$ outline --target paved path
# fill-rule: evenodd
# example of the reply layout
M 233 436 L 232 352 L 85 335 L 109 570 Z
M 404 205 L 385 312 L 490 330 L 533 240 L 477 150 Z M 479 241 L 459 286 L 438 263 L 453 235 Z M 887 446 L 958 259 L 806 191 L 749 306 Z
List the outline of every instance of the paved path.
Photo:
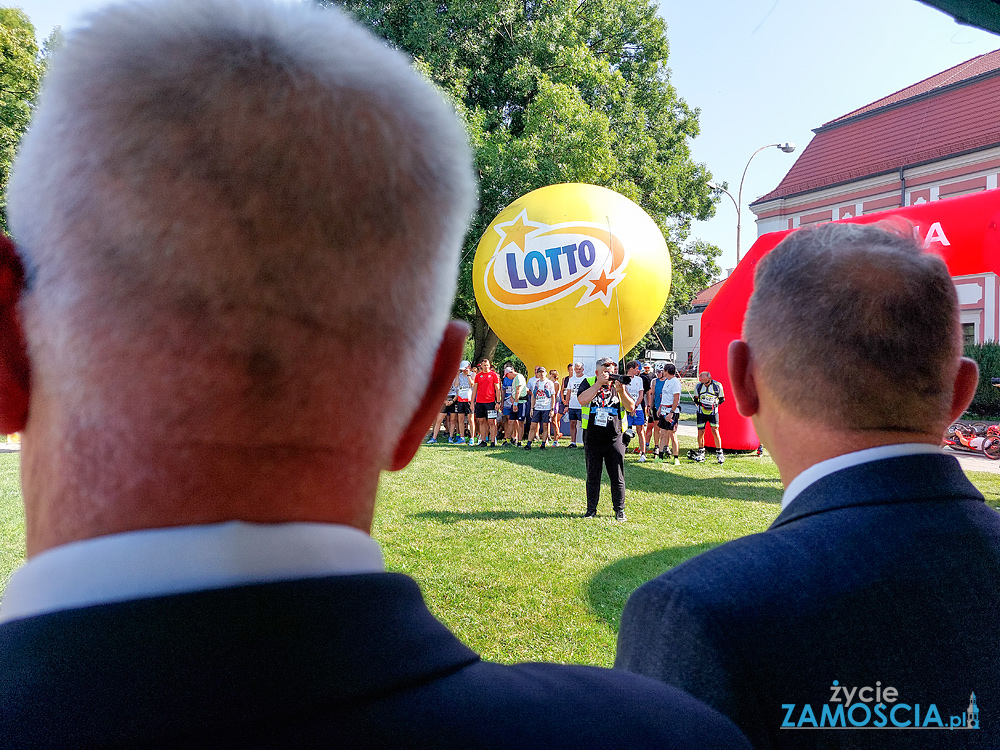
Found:
M 945 454 L 955 456 L 958 460 L 964 471 L 970 471 L 996 473 L 1000 474 L 1000 461 L 991 460 L 984 455 L 965 451 L 956 451 L 950 449 L 942 449 Z M 678 434 L 690 437 L 697 437 L 697 428 L 695 423 L 688 421 L 679 422 Z

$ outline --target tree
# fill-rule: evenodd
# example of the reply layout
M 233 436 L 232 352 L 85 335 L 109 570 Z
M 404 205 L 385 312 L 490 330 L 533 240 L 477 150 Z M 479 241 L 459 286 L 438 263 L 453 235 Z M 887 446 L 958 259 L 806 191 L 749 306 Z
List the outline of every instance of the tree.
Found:
M 493 355 L 497 340 L 474 301 L 471 270 L 476 244 L 494 216 L 509 203 L 533 189 L 559 182 L 586 182 L 608 187 L 635 201 L 651 215 L 665 236 L 674 266 L 674 282 L 666 310 L 685 309 L 705 276 L 717 274 L 717 249 L 704 243 L 686 244 L 693 219 L 708 219 L 715 211 L 707 168 L 691 159 L 688 142 L 698 134 L 698 113 L 678 97 L 668 78 L 666 26 L 650 0 L 345 0 L 339 4 L 391 44 L 413 56 L 416 66 L 452 97 L 469 130 L 480 180 L 480 204 L 465 242 L 453 314 L 472 323 L 476 358 Z
M 18 144 L 29 123 L 32 105 L 37 94 L 43 68 L 43 64 L 35 36 L 34 26 L 22 10 L 10 8 L 0 8 L 0 82 L 0 229 L 7 231 L 5 211 L 6 205 L 6 188 L 11 164 Z
M 674 318 L 690 309 L 692 301 L 698 293 L 712 285 L 721 273 L 716 260 L 722 252 L 718 247 L 702 240 L 693 240 L 686 244 L 676 256 L 672 251 L 673 273 L 671 292 L 667 301 L 657 320 L 646 335 L 633 348 L 625 359 L 640 359 L 645 349 L 670 350 L 672 343 Z

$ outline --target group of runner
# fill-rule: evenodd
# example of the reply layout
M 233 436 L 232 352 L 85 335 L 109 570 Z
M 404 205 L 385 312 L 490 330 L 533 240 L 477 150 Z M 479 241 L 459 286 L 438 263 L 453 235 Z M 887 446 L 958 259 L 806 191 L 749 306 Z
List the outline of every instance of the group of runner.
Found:
M 643 364 L 633 361 L 628 364 L 626 372 L 633 379 L 625 386 L 636 403 L 636 409 L 627 416 L 630 433 L 639 437 L 639 462 L 646 462 L 647 449 L 651 447 L 654 458 L 679 464 L 679 450 L 677 430 L 681 412 L 680 399 L 683 387 L 675 366 L 671 363 Z M 710 426 L 713 434 L 718 464 L 725 462 L 718 425 L 718 408 L 725 399 L 723 385 L 712 379 L 710 372 L 704 371 L 699 374 L 699 380 L 691 394 L 695 406 L 698 438 L 698 448 L 688 452 L 688 457 L 698 462 L 705 461 L 705 429 Z
M 575 387 L 583 378 L 580 364 L 580 377 L 574 378 L 572 364 L 568 377 L 575 381 L 568 385 L 565 378 L 561 384 L 557 369 L 547 372 L 543 366 L 536 366 L 534 376 L 528 379 L 509 365 L 505 366 L 502 376 L 493 370 L 488 358 L 475 366 L 464 360 L 433 427 L 428 443 L 436 443 L 442 428 L 446 430 L 449 443 L 465 443 L 467 434 L 469 444 L 481 446 L 498 446 L 498 441 L 521 447 L 529 451 L 537 438 L 542 450 L 562 438 L 560 423 L 564 411 L 579 412 L 581 407 L 576 399 Z M 573 428 L 580 415 L 576 412 Z M 577 447 L 571 438 L 570 447 Z M 572 398 L 567 395 L 572 387 Z
M 583 362 L 567 364 L 567 374 L 560 379 L 558 371 L 536 366 L 533 377 L 527 378 L 508 364 L 501 375 L 493 370 L 489 359 L 483 359 L 477 366 L 464 360 L 432 428 L 428 443 L 436 443 L 443 428 L 448 443 L 468 444 L 484 447 L 506 443 L 529 451 L 537 439 L 542 450 L 562 439 L 561 424 L 565 415 L 569 421 L 569 448 L 577 448 L 576 436 L 583 420 L 583 408 L 578 399 L 580 385 L 585 379 Z M 632 361 L 627 364 L 625 374 L 632 378 L 626 386 L 635 403 L 635 409 L 628 413 L 627 441 L 639 436 L 639 462 L 647 462 L 647 450 L 656 458 L 679 464 L 677 426 L 680 418 L 682 385 L 673 363 L 644 363 Z M 721 445 L 718 423 L 718 408 L 725 398 L 722 386 L 706 372 L 702 372 L 692 394 L 696 407 L 699 449 L 689 451 L 688 457 L 700 462 L 705 459 L 704 434 L 706 427 L 711 427 L 716 447 Z M 723 451 L 718 447 L 717 462 L 724 463 Z

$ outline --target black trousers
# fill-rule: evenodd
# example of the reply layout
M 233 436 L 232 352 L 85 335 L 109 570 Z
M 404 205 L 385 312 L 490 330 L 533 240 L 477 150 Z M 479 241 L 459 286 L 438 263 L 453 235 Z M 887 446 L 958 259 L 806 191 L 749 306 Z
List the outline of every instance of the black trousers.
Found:
M 587 503 L 587 513 L 596 512 L 599 499 L 602 474 L 606 467 L 610 479 L 612 503 L 615 512 L 624 509 L 625 484 L 624 479 L 624 459 L 625 451 L 621 432 L 614 429 L 591 427 L 585 431 L 584 447 L 587 477 L 586 481 Z

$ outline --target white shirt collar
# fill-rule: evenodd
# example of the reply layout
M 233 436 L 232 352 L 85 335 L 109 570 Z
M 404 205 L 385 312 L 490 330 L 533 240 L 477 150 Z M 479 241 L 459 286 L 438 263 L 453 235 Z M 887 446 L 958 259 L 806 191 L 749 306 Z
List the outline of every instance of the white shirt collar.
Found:
M 141 598 L 272 581 L 385 571 L 380 547 L 370 536 L 354 528 L 335 524 L 297 523 L 263 525 L 235 522 L 126 532 L 61 545 L 34 556 L 11 576 L 0 604 L 0 623 L 50 612 Z
M 873 461 L 902 456 L 922 454 L 939 454 L 943 451 L 940 447 L 926 443 L 911 443 L 907 444 L 895 444 L 875 447 L 845 454 L 812 465 L 793 479 L 786 489 L 782 498 L 781 507 L 782 511 L 805 489 L 820 479 L 839 470 Z

